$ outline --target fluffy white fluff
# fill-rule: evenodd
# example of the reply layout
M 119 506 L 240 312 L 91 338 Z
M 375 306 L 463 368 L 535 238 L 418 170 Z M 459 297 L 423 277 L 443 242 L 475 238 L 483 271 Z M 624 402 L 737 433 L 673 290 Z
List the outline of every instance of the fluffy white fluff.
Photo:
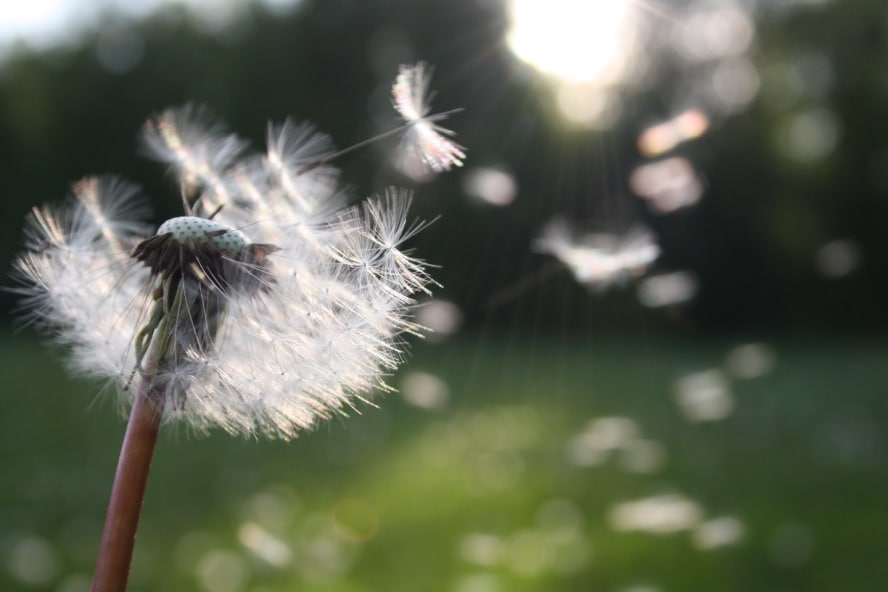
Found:
M 392 88 L 392 101 L 395 108 L 409 127 L 398 153 L 397 164 L 402 171 L 411 176 L 421 177 L 430 171 L 434 173 L 440 173 L 462 165 L 466 155 L 463 147 L 446 137 L 454 135 L 452 131 L 435 123 L 444 119 L 452 112 L 430 115 L 430 101 L 429 86 L 431 72 L 423 62 L 413 65 L 402 65 Z
M 564 219 L 555 219 L 546 226 L 533 244 L 536 251 L 554 256 L 571 271 L 577 281 L 584 284 L 597 291 L 603 291 L 612 286 L 624 284 L 628 279 L 642 275 L 659 257 L 660 249 L 653 234 L 643 226 L 635 226 L 624 234 L 592 234 L 579 237 Z
M 27 250 L 17 265 L 31 319 L 54 329 L 60 341 L 69 347 L 74 368 L 84 373 L 111 378 L 126 406 L 137 389 L 148 387 L 162 400 L 165 420 L 183 420 L 201 432 L 218 426 L 230 433 L 287 439 L 332 413 L 347 408 L 383 386 L 384 377 L 403 360 L 402 333 L 414 330 L 407 316 L 416 291 L 424 291 L 431 281 L 422 264 L 403 250 L 403 242 L 420 228 L 407 223 L 408 195 L 394 189 L 359 206 L 341 208 L 335 169 L 316 165 L 318 158 L 333 151 L 329 139 L 306 126 L 287 123 L 269 128 L 267 153 L 247 155 L 245 142 L 229 134 L 193 107 L 162 112 L 145 126 L 144 139 L 152 155 L 170 166 L 181 184 L 189 215 L 213 219 L 213 232 L 238 232 L 238 241 L 210 241 L 214 255 L 252 279 L 259 290 L 228 289 L 212 280 L 182 279 L 185 308 L 164 316 L 176 325 L 169 333 L 177 341 L 154 369 L 140 360 L 137 335 L 156 341 L 163 331 L 144 332 L 167 280 L 132 255 L 134 247 L 155 235 L 146 222 L 144 202 L 130 185 L 108 178 L 85 180 L 76 186 L 73 197 L 65 206 L 34 209 L 27 226 Z M 269 247 L 266 260 L 241 258 L 240 249 L 245 244 Z

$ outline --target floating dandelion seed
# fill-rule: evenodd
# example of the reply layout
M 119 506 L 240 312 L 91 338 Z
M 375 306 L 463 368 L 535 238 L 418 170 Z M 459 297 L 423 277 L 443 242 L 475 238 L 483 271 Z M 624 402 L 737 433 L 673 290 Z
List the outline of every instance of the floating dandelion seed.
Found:
M 401 66 L 392 89 L 393 105 L 409 127 L 398 153 L 397 163 L 399 168 L 411 177 L 424 177 L 430 172 L 440 173 L 462 165 L 465 158 L 464 148 L 446 137 L 454 134 L 451 130 L 438 126 L 436 122 L 444 119 L 454 111 L 429 115 L 431 95 L 427 92 L 432 72 L 422 62 L 411 66 Z
M 611 286 L 624 284 L 630 278 L 642 274 L 659 256 L 660 250 L 651 232 L 640 226 L 634 227 L 623 235 L 607 234 L 593 234 L 578 238 L 575 233 L 564 220 L 558 219 L 548 224 L 534 244 L 534 248 L 539 252 L 553 255 L 571 271 L 578 282 L 585 284 L 599 291 L 603 291 Z

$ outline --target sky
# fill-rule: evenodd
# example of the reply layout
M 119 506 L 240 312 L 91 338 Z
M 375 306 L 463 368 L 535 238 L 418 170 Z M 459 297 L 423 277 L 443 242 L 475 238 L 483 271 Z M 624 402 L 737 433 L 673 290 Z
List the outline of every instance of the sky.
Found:
M 140 18 L 165 5 L 177 4 L 187 6 L 196 17 L 212 27 L 214 23 L 222 23 L 236 15 L 238 8 L 246 4 L 241 0 L 28 0 L 24 2 L 6 2 L 0 13 L 0 55 L 16 44 L 23 44 L 34 49 L 43 49 L 58 45 L 76 42 L 82 33 L 89 30 L 101 15 L 110 13 L 120 15 L 126 18 Z M 284 12 L 296 8 L 302 0 L 258 0 L 260 4 L 271 10 Z

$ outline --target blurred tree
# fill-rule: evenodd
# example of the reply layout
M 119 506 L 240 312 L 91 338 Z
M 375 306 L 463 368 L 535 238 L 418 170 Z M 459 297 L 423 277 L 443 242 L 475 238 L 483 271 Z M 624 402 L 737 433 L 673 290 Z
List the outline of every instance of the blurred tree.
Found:
M 327 0 L 303 3 L 289 16 L 277 16 L 254 7 L 232 24 L 212 32 L 181 9 L 170 8 L 136 24 L 110 16 L 77 47 L 10 55 L 0 69 L 0 165 L 5 196 L 0 205 L 0 260 L 6 267 L 21 244 L 21 219 L 33 204 L 60 199 L 71 182 L 87 174 L 108 172 L 135 180 L 156 200 L 158 220 L 177 212 L 178 196 L 157 165 L 138 156 L 134 135 L 148 113 L 188 101 L 208 104 L 234 130 L 262 146 L 265 122 L 290 116 L 313 121 L 342 147 L 394 124 L 386 92 L 399 63 L 422 59 L 435 65 L 436 108 L 466 107 L 448 123 L 469 150 L 468 166 L 500 164 L 514 172 L 521 192 L 509 208 L 485 207 L 463 198 L 457 174 L 417 187 L 416 213 L 423 218 L 442 217 L 416 241 L 419 254 L 441 267 L 442 294 L 460 303 L 471 322 L 572 330 L 850 330 L 884 331 L 888 318 L 882 303 L 888 294 L 888 282 L 878 266 L 888 255 L 883 237 L 888 206 L 888 133 L 884 110 L 887 88 L 888 42 L 880 0 L 825 3 L 783 11 L 761 10 L 753 59 L 763 79 L 760 95 L 746 111 L 717 123 L 709 135 L 678 150 L 693 160 L 706 179 L 707 191 L 699 206 L 667 216 L 652 216 L 630 194 L 626 180 L 632 167 L 642 161 L 634 142 L 643 123 L 668 115 L 666 97 L 676 95 L 686 81 L 678 67 L 663 63 L 649 86 L 624 94 L 622 119 L 607 132 L 578 131 L 559 124 L 539 80 L 509 54 L 502 40 L 508 23 L 502 3 L 477 0 Z M 702 289 L 695 303 L 673 315 L 641 309 L 631 291 L 597 297 L 562 273 L 551 276 L 548 259 L 531 252 L 530 244 L 547 218 L 561 214 L 595 222 L 599 228 L 623 228 L 641 217 L 661 236 L 663 269 L 690 269 L 699 275 Z M 359 197 L 390 184 L 410 184 L 380 160 L 394 145 L 386 143 L 338 162 Z M 830 239 L 853 238 L 863 255 L 863 266 L 849 277 L 829 281 L 816 273 L 815 252 Z M 829 83 L 817 93 L 788 98 L 775 91 L 786 72 L 803 71 L 811 62 L 825 66 Z M 826 155 L 805 159 L 804 130 L 825 121 L 836 130 L 835 144 Z

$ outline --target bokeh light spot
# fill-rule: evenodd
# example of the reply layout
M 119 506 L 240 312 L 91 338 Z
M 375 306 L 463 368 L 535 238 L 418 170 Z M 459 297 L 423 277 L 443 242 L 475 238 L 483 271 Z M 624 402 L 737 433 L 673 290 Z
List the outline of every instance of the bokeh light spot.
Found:
M 501 561 L 503 554 L 503 541 L 499 536 L 491 534 L 481 533 L 471 533 L 462 538 L 459 544 L 459 554 L 462 559 L 469 563 L 481 566 L 490 567 L 497 565 Z
M 418 306 L 415 313 L 415 321 L 424 329 L 423 334 L 429 342 L 440 342 L 457 331 L 463 322 L 463 314 L 459 307 L 452 302 L 440 299 L 432 299 Z
M 248 564 L 239 554 L 223 549 L 215 549 L 208 552 L 200 559 L 195 567 L 195 575 L 203 590 L 210 592 L 236 592 L 244 589 L 250 577 L 250 569 Z
M 426 372 L 416 371 L 410 371 L 403 376 L 400 385 L 400 392 L 404 400 L 410 405 L 424 409 L 433 410 L 444 408 L 450 397 L 450 391 L 446 382 L 439 377 Z
M 798 568 L 810 561 L 816 547 L 815 540 L 809 528 L 801 523 L 784 523 L 775 530 L 771 538 L 769 545 L 770 556 L 774 563 L 784 567 L 793 568 Z
M 763 376 L 772 371 L 776 362 L 776 356 L 772 348 L 764 344 L 756 343 L 750 343 L 734 347 L 728 353 L 726 360 L 726 369 L 733 377 L 743 379 L 751 379 Z
M 339 502 L 332 511 L 332 520 L 337 532 L 348 540 L 356 542 L 366 541 L 375 535 L 379 526 L 379 519 L 375 508 L 366 501 L 358 499 L 346 499 Z
M 816 162 L 830 155 L 836 147 L 841 134 L 841 123 L 829 108 L 819 107 L 804 110 L 794 114 L 785 121 L 779 132 L 779 146 L 783 153 L 791 159 L 804 164 Z
M 710 550 L 725 546 L 736 544 L 743 538 L 745 531 L 744 524 L 737 518 L 730 516 L 724 516 L 705 521 L 697 525 L 692 532 L 692 540 L 697 548 L 704 550 Z
M 822 277 L 829 279 L 836 279 L 844 277 L 854 272 L 860 265 L 862 258 L 862 251 L 858 243 L 852 239 L 837 239 L 824 244 L 816 253 L 815 262 L 816 268 Z
M 629 184 L 634 193 L 645 200 L 654 212 L 662 214 L 670 213 L 698 202 L 703 193 L 703 186 L 692 163 L 684 157 L 672 157 L 636 167 L 630 175 Z
M 702 111 L 698 109 L 689 109 L 668 120 L 651 126 L 642 131 L 638 140 L 638 146 L 641 154 L 648 157 L 660 155 L 671 150 L 681 143 L 701 136 L 708 130 L 710 123 L 708 116 Z
M 639 302 L 644 306 L 651 308 L 658 308 L 683 304 L 693 299 L 698 292 L 699 284 L 695 275 L 687 270 L 644 277 L 639 284 L 637 293 Z
M 108 71 L 115 74 L 122 74 L 134 68 L 142 59 L 145 49 L 145 43 L 138 31 L 130 27 L 118 27 L 103 28 L 96 41 L 96 55 L 101 65 Z
M 731 114 L 739 112 L 745 109 L 757 95 L 760 87 L 760 77 L 756 68 L 750 60 L 744 57 L 739 57 L 726 60 L 719 64 L 712 74 L 710 81 L 710 97 L 723 114 Z
M 255 556 L 269 565 L 279 569 L 284 568 L 292 562 L 292 551 L 289 545 L 281 539 L 273 535 L 260 525 L 247 521 L 238 528 L 238 541 Z
M 620 503 L 612 507 L 608 514 L 608 518 L 612 527 L 620 531 L 641 531 L 656 534 L 669 534 L 692 528 L 702 519 L 703 512 L 698 503 L 680 494 L 665 494 L 632 501 Z
M 59 570 L 59 562 L 57 554 L 49 542 L 37 536 L 29 535 L 15 540 L 12 544 L 7 556 L 7 568 L 10 574 L 20 583 L 30 586 L 45 586 L 54 580 Z
M 674 394 L 676 403 L 683 416 L 690 421 L 695 422 L 717 421 L 728 417 L 734 409 L 734 401 L 731 394 L 727 378 L 720 370 L 713 369 L 685 375 L 677 380 L 674 387 Z
M 466 172 L 462 179 L 462 184 L 464 192 L 475 200 L 494 206 L 505 206 L 511 204 L 517 195 L 518 187 L 514 176 L 501 168 L 487 167 L 475 167 Z

